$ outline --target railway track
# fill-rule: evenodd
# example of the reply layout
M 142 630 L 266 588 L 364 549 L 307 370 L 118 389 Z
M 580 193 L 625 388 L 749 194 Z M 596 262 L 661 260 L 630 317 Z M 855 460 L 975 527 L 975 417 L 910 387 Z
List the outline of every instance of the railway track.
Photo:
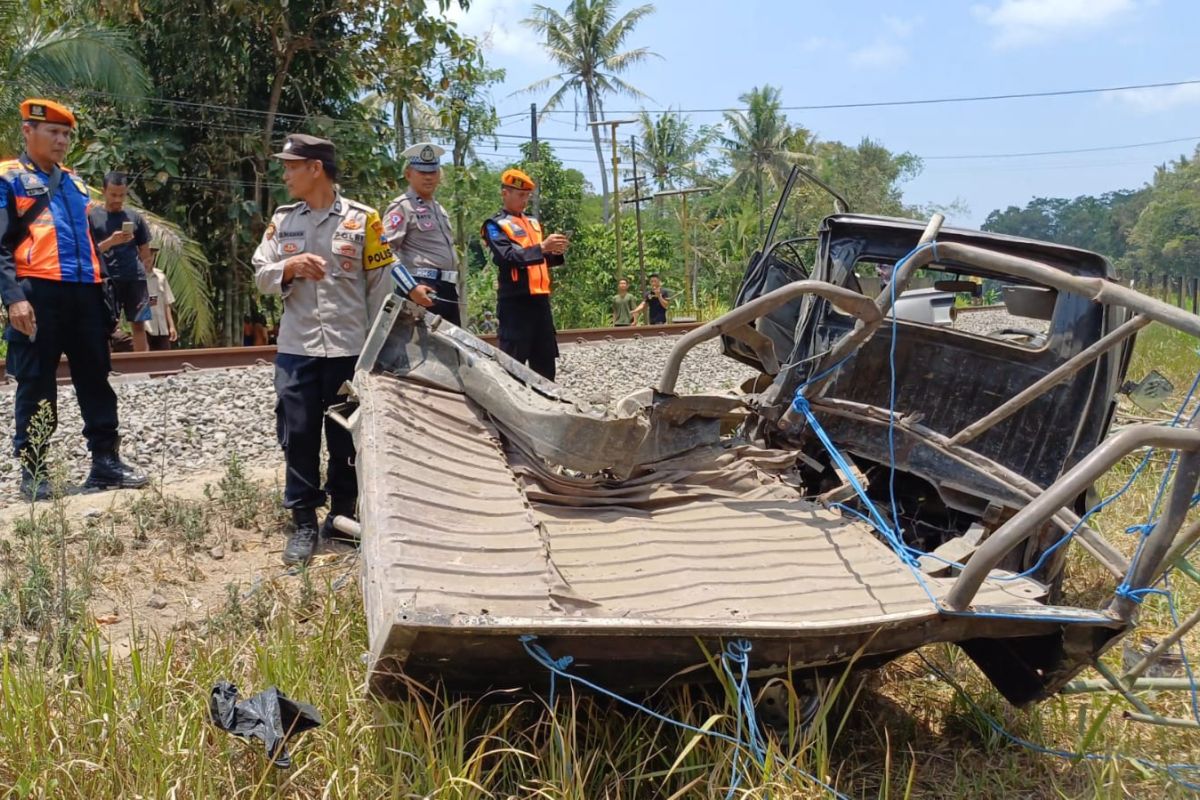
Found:
M 203 348 L 131 353 L 113 353 L 112 358 L 112 373 L 117 376 L 139 376 L 162 377 L 189 371 L 245 367 L 272 363 L 276 352 L 275 345 L 266 346 Z M 631 339 L 652 336 L 673 336 L 685 334 L 699 326 L 701 322 L 682 322 L 659 325 L 566 329 L 558 331 L 557 338 L 561 345 L 589 342 Z M 1001 309 L 1003 304 L 959 308 L 958 313 L 964 313 Z M 58 383 L 69 383 L 69 369 L 64 359 L 58 366 Z M 0 384 L 11 383 L 2 363 L 0 363 Z M 495 344 L 495 335 L 481 336 L 484 341 Z
M 163 351 L 113 353 L 112 358 L 112 374 L 119 376 L 138 376 L 162 377 L 189 371 L 245 367 L 272 363 L 276 352 L 276 346 L 204 348 Z M 563 345 L 583 342 L 618 340 L 652 336 L 672 336 L 681 335 L 699 326 L 698 321 L 660 325 L 570 329 L 557 331 L 558 342 Z M 65 359 L 58 365 L 58 383 L 70 383 L 69 370 Z M 0 362 L 0 384 L 12 383 Z M 484 341 L 495 344 L 497 338 L 493 335 L 481 336 Z

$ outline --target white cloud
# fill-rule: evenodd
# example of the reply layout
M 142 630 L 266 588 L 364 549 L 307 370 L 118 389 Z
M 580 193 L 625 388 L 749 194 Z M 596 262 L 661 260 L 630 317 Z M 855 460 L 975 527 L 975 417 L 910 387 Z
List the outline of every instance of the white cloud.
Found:
M 994 43 L 997 47 L 1012 47 L 1049 41 L 1101 28 L 1112 24 L 1135 9 L 1138 4 L 1137 0 L 1000 0 L 994 5 L 976 5 L 971 11 L 996 32 Z
M 466 11 L 456 4 L 452 4 L 445 17 L 456 24 L 462 33 L 477 38 L 487 53 L 507 59 L 515 59 L 531 64 L 544 65 L 550 63 L 534 34 L 520 22 L 530 15 L 530 3 L 513 0 L 473 0 Z M 438 12 L 436 2 L 426 0 L 433 14 Z
M 866 69 L 877 69 L 897 66 L 907 61 L 909 53 L 906 43 L 921 21 L 917 19 L 908 20 L 889 16 L 883 19 L 883 26 L 886 30 L 885 34 L 877 36 L 865 45 L 849 54 L 848 61 L 853 66 Z
M 908 53 L 906 48 L 894 42 L 887 42 L 879 41 L 852 52 L 849 56 L 849 63 L 853 66 L 861 68 L 881 68 L 899 65 L 907 59 Z
M 1106 93 L 1105 97 L 1112 101 L 1123 104 L 1137 112 L 1149 114 L 1167 111 L 1181 107 L 1200 104 L 1200 84 L 1189 84 L 1178 86 L 1153 88 Z

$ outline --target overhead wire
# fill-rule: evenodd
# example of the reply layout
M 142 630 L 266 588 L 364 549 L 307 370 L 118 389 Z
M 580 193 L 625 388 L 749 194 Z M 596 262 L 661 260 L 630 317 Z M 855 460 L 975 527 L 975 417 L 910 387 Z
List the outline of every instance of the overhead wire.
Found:
M 983 95 L 873 101 L 867 101 L 779 106 L 780 111 L 806 111 L 875 108 L 999 101 L 1088 95 L 1187 86 L 1200 84 L 1200 79 L 1184 80 L 1102 87 Z M 745 106 L 717 108 L 670 108 L 658 110 L 638 109 L 604 109 L 608 114 L 635 114 L 644 112 L 654 115 L 675 114 L 744 112 L 750 110 Z M 552 109 L 539 113 L 548 114 L 579 113 L 568 109 Z
M 148 97 L 98 90 L 57 87 L 61 91 L 76 95 L 90 96 L 161 105 L 179 109 L 233 115 L 230 120 L 182 119 L 151 114 L 141 118 L 156 124 L 182 126 L 247 134 L 262 134 L 260 122 L 273 113 L 266 110 L 215 103 Z M 1200 84 L 1200 80 L 1186 80 L 1099 88 L 942 98 L 781 107 L 781 110 L 808 110 L 830 108 L 850 108 L 1067 96 L 1181 86 Z M 1118 151 L 1200 141 L 1200 136 L 1193 135 L 1142 142 L 1087 147 L 988 153 L 916 154 L 924 161 L 1002 160 Z M 318 122 L 335 130 L 356 130 L 376 136 L 392 126 L 384 120 L 355 120 L 274 111 L 274 119 L 282 123 Z M 592 151 L 596 144 L 591 137 L 540 135 L 538 141 L 551 143 L 555 150 Z M 494 131 L 481 139 L 498 141 L 509 140 L 514 144 L 530 142 L 530 134 Z M 455 132 L 447 128 L 417 127 L 422 134 L 449 138 Z M 513 124 L 530 115 L 526 110 L 499 116 Z M 706 109 L 669 109 L 652 113 L 698 113 Z M 1051 169 L 1074 168 L 1073 165 L 1047 165 L 1031 169 Z M 611 139 L 607 135 L 600 137 L 605 148 L 611 146 Z M 560 125 L 571 124 L 552 118 L 545 119 Z M 566 110 L 552 109 L 538 114 L 555 113 Z M 13 83 L 12 79 L 0 79 L 4 83 Z M 636 113 L 611 110 L 609 113 Z M 591 164 L 591 159 L 575 163 Z

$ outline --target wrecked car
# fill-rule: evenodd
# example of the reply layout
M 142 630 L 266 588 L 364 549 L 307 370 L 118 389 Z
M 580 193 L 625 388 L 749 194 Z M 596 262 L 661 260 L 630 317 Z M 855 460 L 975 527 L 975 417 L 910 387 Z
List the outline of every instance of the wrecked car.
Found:
M 1081 250 L 915 222 L 840 213 L 824 220 L 806 265 L 798 240 L 776 239 L 779 211 L 762 250 L 751 261 L 734 310 L 678 339 L 657 384 L 602 406 L 547 381 L 477 338 L 399 297 L 390 297 L 375 323 L 349 389 L 351 404 L 338 416 L 356 439 L 371 688 L 388 694 L 409 679 L 467 691 L 545 684 L 546 675 L 526 654 L 521 637 L 533 636 L 551 657 L 572 656 L 571 671 L 617 692 L 713 677 L 704 656 L 734 637 L 751 641 L 756 676 L 879 664 L 932 642 L 954 642 L 965 650 L 1012 703 L 1029 703 L 1056 691 L 1131 627 L 1137 614 L 1128 589 L 1150 586 L 1168 563 L 1200 470 L 1200 431 L 1145 425 L 1106 438 L 1135 332 L 1154 320 L 1200 336 L 1200 319 L 1116 284 L 1107 260 Z M 1133 564 L 1080 519 L 1092 482 L 1126 453 L 1148 445 L 1179 450 L 1184 457 L 1165 511 Z M 987 281 L 997 286 L 1018 323 L 979 333 L 891 313 L 919 271 L 939 294 L 973 297 Z M 762 373 L 742 394 L 679 395 L 674 386 L 689 349 L 718 336 L 728 353 Z M 1080 545 L 1126 587 L 1098 609 L 1057 605 L 1066 551 Z M 889 282 L 875 293 L 862 285 L 880 264 L 892 268 Z M 1026 337 L 1010 333 L 1044 323 Z

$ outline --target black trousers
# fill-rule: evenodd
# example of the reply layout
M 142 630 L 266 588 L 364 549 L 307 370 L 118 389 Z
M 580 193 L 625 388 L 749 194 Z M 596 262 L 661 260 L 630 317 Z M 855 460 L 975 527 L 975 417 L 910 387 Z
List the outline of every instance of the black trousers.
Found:
M 497 312 L 499 319 L 498 346 L 500 350 L 553 382 L 556 372 L 556 359 L 559 353 L 549 295 L 498 299 Z
M 14 453 L 29 459 L 41 459 L 48 436 L 57 427 L 57 370 L 61 356 L 66 355 L 84 425 L 83 434 L 92 453 L 106 453 L 116 449 L 118 441 L 118 419 L 117 398 L 108 381 L 111 364 L 108 342 L 108 313 L 101 284 L 67 283 L 49 280 L 26 278 L 19 282 L 33 307 L 36 321 L 35 339 L 31 340 L 10 325 L 3 332 L 7 343 L 6 371 L 18 382 L 14 399 L 15 432 L 13 438 Z M 44 429 L 40 420 L 32 432 L 31 423 L 43 402 L 51 410 Z
M 286 468 L 284 507 L 290 509 L 314 509 L 324 505 L 328 494 L 336 505 L 353 506 L 357 498 L 357 481 L 354 464 L 354 446 L 350 433 L 325 415 L 326 409 L 340 401 L 336 392 L 353 374 L 356 357 L 315 357 L 281 353 L 276 356 L 275 371 L 277 434 L 285 455 Z M 322 429 L 329 454 L 326 485 L 322 488 L 320 480 L 320 460 Z
M 438 297 L 430 310 L 457 326 L 461 327 L 461 315 L 456 284 L 444 281 L 418 278 L 417 282 L 432 288 Z

